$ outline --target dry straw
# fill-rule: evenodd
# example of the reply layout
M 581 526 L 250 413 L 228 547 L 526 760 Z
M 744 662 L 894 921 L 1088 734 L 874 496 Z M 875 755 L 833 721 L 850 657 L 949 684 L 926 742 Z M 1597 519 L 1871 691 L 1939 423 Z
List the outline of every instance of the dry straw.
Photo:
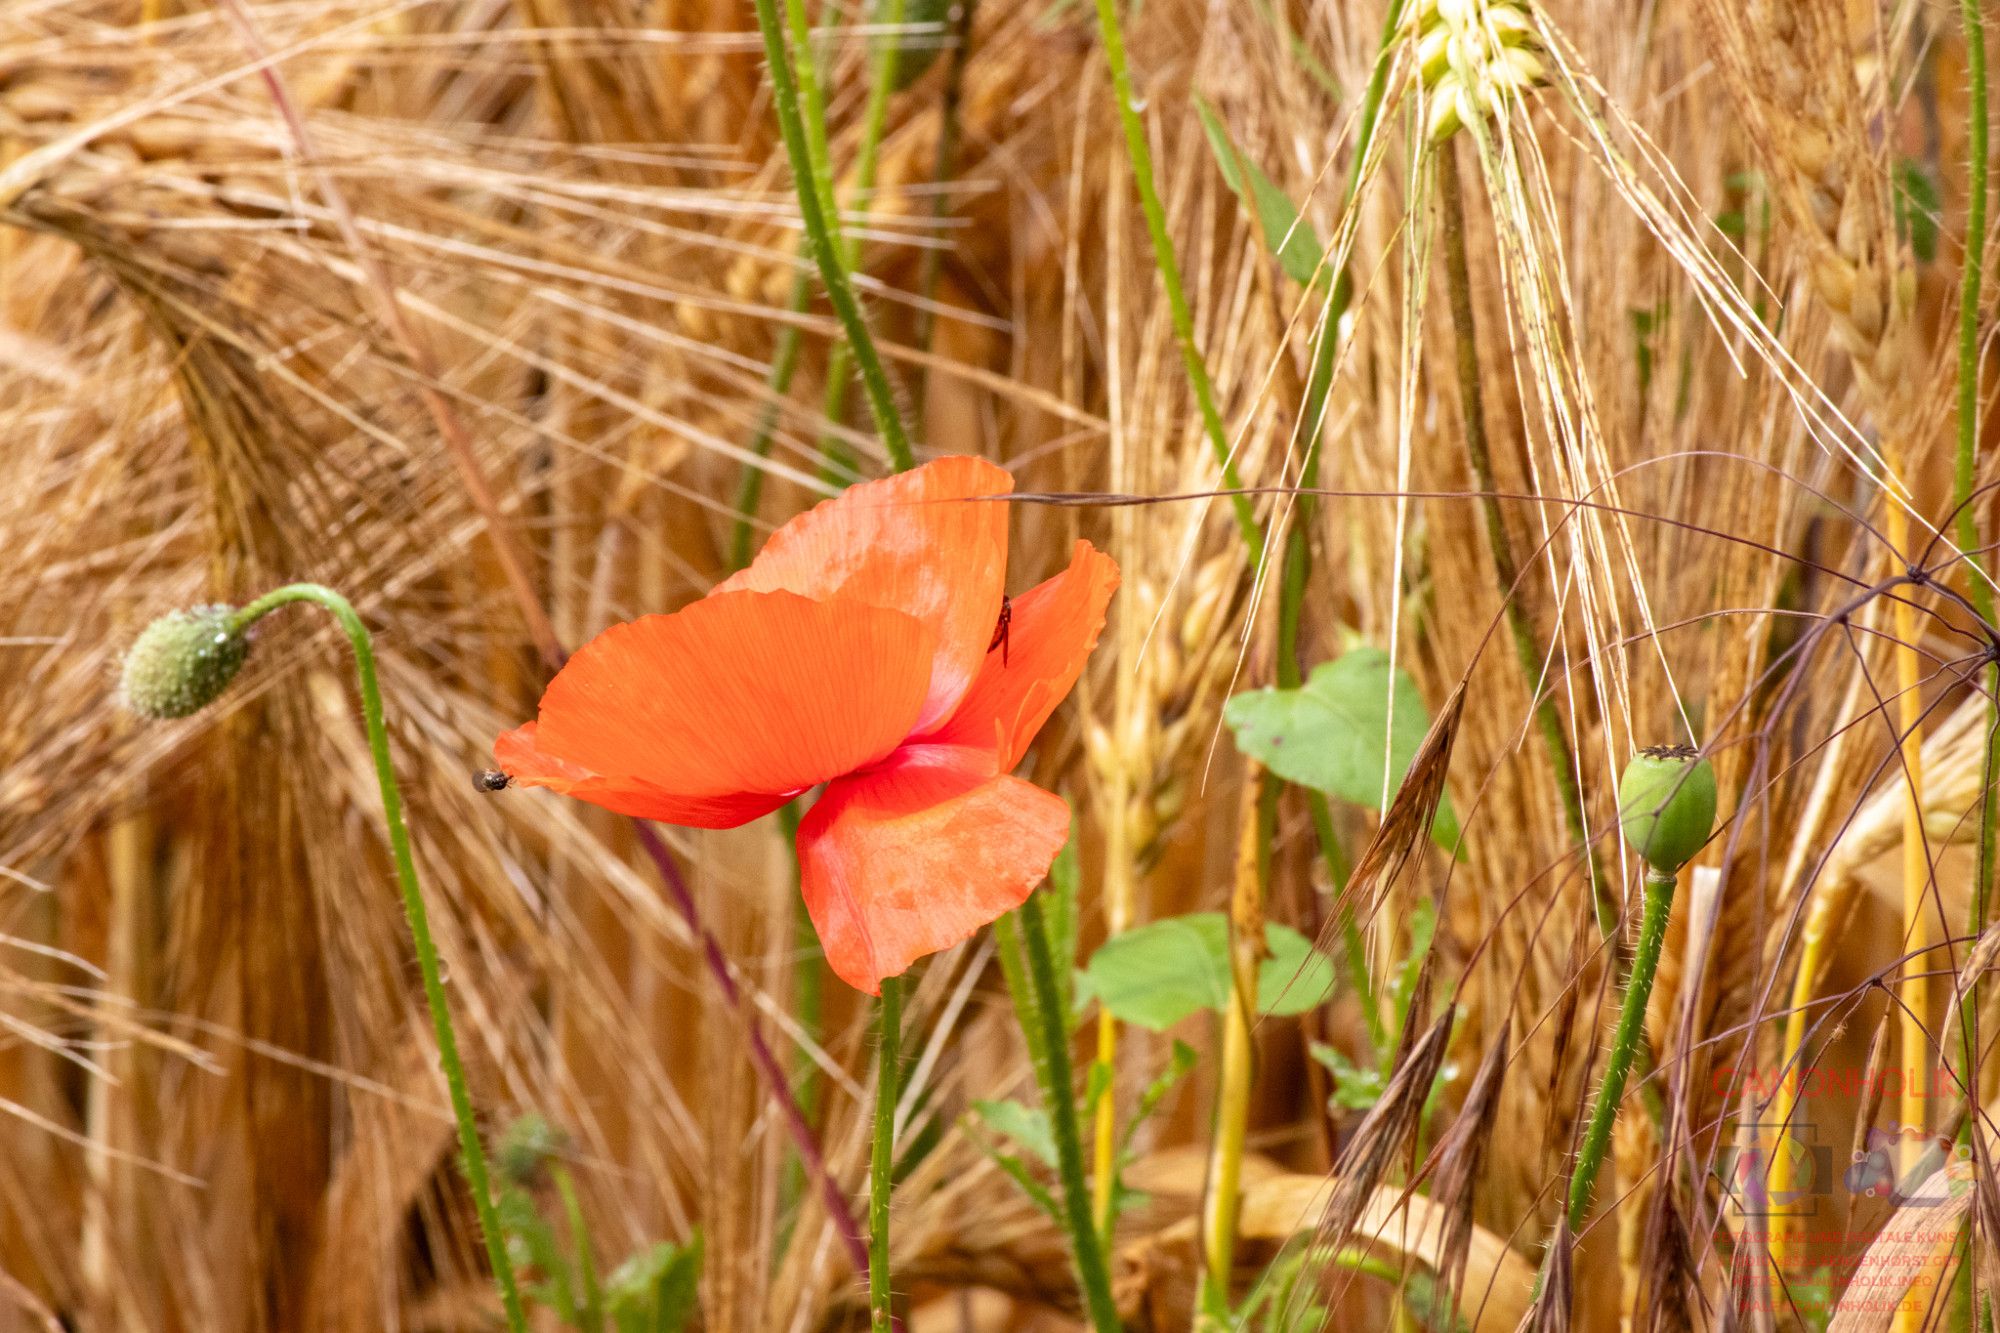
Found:
M 876 470 L 887 457 L 859 414 L 826 411 L 839 321 L 810 291 L 794 304 L 799 223 L 748 18 L 690 6 L 247 4 L 307 133 L 288 127 L 227 15 L 202 5 L 53 0 L 0 8 L 0 548 L 0 936 L 0 1305 L 89 1327 L 355 1329 L 478 1322 L 492 1307 L 395 920 L 353 701 L 301 627 L 275 627 L 215 717 L 138 730 L 115 709 L 115 654 L 153 615 L 311 576 L 354 591 L 379 640 L 417 839 L 483 1121 L 534 1110 L 568 1130 L 581 1209 L 605 1264 L 701 1228 L 709 1328 L 813 1330 L 856 1319 L 862 1303 L 822 1207 L 790 1190 L 792 1151 L 747 1068 L 741 1026 L 623 823 L 466 780 L 542 686 L 531 606 L 565 639 L 697 596 L 728 568 L 745 466 L 761 470 L 751 536 L 815 499 L 824 439 Z M 1514 1327 L 1554 1215 L 1617 992 L 1538 708 L 1551 707 L 1612 907 L 1637 907 L 1612 829 L 1614 771 L 1635 740 L 1701 730 L 1732 820 L 1684 887 L 1649 1016 L 1658 1122 L 1631 1096 L 1594 1215 L 1555 1267 L 1577 1328 L 1715 1311 L 1754 1248 L 1709 1189 L 1743 1118 L 1772 1112 L 1717 1072 L 1781 1064 L 1795 978 L 1805 979 L 1807 1053 L 1872 1029 L 1902 932 L 1861 884 L 1934 891 L 1908 849 L 1971 837 L 1982 733 L 1950 587 L 1825 621 L 1927 540 L 1952 368 L 1932 351 L 1963 253 L 1958 39 L 1920 6 L 1850 29 L 1825 6 L 1669 0 L 1639 10 L 1574 1 L 1419 7 L 1391 61 L 1381 133 L 1352 206 L 1343 195 L 1387 6 L 1148 3 L 1118 10 L 1189 317 L 1242 478 L 1275 486 L 1297 477 L 1318 310 L 1217 168 L 1192 92 L 1336 256 L 1352 286 L 1325 411 L 1300 643 L 1308 667 L 1356 641 L 1392 648 L 1433 711 L 1461 697 L 1443 778 L 1467 837 L 1375 895 L 1369 957 L 1384 978 L 1420 897 L 1441 904 L 1421 1050 L 1442 1088 L 1400 1086 L 1376 1182 L 1353 1181 L 1337 1211 L 1376 1272 L 1333 1271 L 1338 1318 L 1368 1328 L 1389 1318 L 1389 1269 L 1452 1274 L 1469 1325 Z M 888 100 L 873 191 L 858 190 L 872 45 L 819 5 L 830 161 L 862 261 L 859 295 L 893 377 L 923 387 L 918 447 L 1004 459 L 1028 492 L 1201 493 L 1219 483 L 1086 6 L 981 4 L 973 16 L 952 179 L 933 186 L 948 60 Z M 1223 499 L 1115 507 L 1015 506 L 1021 579 L 1050 573 L 1079 531 L 1113 550 L 1128 575 L 1085 689 L 1030 762 L 1080 813 L 1082 955 L 1110 930 L 1223 903 L 1240 837 L 1238 763 L 1216 719 L 1271 611 Z M 1033 1096 L 1025 1051 L 982 945 L 937 960 L 910 995 L 894 1263 L 912 1327 L 968 1309 L 993 1328 L 1076 1306 L 1060 1238 L 965 1127 L 972 1101 Z M 675 841 L 747 1009 L 824 1089 L 812 1125 L 850 1198 L 864 1186 L 870 1058 L 861 1008 L 830 988 L 816 1036 L 795 1022 L 790 877 L 774 830 Z M 1327 1102 L 1308 1036 L 1362 1054 L 1367 1024 L 1349 1002 L 1256 1026 L 1247 1136 L 1280 1165 L 1244 1158 L 1237 1275 L 1327 1209 L 1308 1197 L 1365 1113 Z M 1465 445 L 1420 108 L 1424 39 L 1478 37 L 1445 66 L 1480 112 L 1455 134 L 1494 494 L 1537 667 L 1517 661 Z M 1139 1133 L 1113 1258 L 1126 1317 L 1185 1320 L 1200 1267 L 1198 1196 L 1215 1080 L 1205 1064 Z M 1329 916 L 1307 811 L 1289 794 L 1278 803 L 1266 914 L 1312 933 Z M 1910 156 L 1942 187 L 1935 260 L 1898 238 L 1895 169 Z M 1166 1039 L 1122 1038 L 1113 1131 L 1168 1059 Z M 1463 79 L 1531 50 L 1541 79 L 1487 99 Z M 1955 923 L 1966 873 L 1945 857 L 1935 890 Z M 1848 1112 L 1813 1103 L 1821 1142 L 1851 1141 Z M 1301 510 L 1275 493 L 1253 503 L 1272 532 Z M 1338 806 L 1332 824 L 1358 848 L 1373 816 Z M 1924 779 L 1914 808 L 1897 741 L 1904 731 Z M 786 388 L 771 373 L 789 329 L 798 354 Z

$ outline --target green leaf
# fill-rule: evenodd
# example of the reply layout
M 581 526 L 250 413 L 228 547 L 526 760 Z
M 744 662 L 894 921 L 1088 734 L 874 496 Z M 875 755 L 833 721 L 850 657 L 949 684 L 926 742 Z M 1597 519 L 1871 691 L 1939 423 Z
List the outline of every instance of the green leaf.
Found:
M 1942 202 L 1939 189 L 1929 165 L 1917 159 L 1904 156 L 1897 163 L 1893 173 L 1894 189 L 1894 219 L 1898 236 L 1908 241 L 1914 255 L 1920 262 L 1929 263 L 1936 258 Z
M 541 1280 L 527 1284 L 531 1300 L 555 1310 L 563 1322 L 575 1324 L 575 1312 L 568 1267 L 558 1245 L 553 1230 L 527 1191 L 511 1185 L 501 1187 L 496 1203 L 496 1212 L 510 1260 L 517 1269 L 540 1276 Z
M 1055 1167 L 1057 1152 L 1048 1113 L 1040 1108 L 1032 1108 L 1014 1100 L 977 1100 L 972 1103 L 972 1110 L 987 1130 L 1020 1146 L 1046 1166 Z
M 1120 1148 L 1122 1156 L 1129 1147 L 1132 1138 L 1138 1129 L 1156 1113 L 1164 1099 L 1174 1086 L 1196 1067 L 1198 1059 L 1195 1049 L 1177 1039 L 1173 1043 L 1169 1065 L 1143 1092 L 1123 1133 Z
M 1314 668 L 1304 685 L 1290 690 L 1267 688 L 1242 693 L 1229 700 L 1224 712 L 1240 749 L 1286 780 L 1366 808 L 1381 809 L 1386 739 L 1391 794 L 1404 778 L 1429 727 L 1429 718 L 1414 680 L 1376 647 L 1358 647 Z M 1447 849 L 1456 848 L 1459 831 L 1448 797 L 1441 799 L 1431 828 L 1434 839 Z M 1391 679 L 1395 682 L 1393 708 L 1390 702 Z
M 1327 1069 L 1333 1080 L 1333 1089 L 1328 1099 L 1331 1106 L 1343 1109 L 1367 1111 L 1376 1105 L 1386 1087 L 1387 1076 L 1378 1069 L 1356 1065 L 1342 1052 L 1326 1043 L 1315 1041 L 1308 1047 L 1314 1059 Z
M 992 1159 L 1023 1191 L 1034 1204 L 1059 1226 L 1065 1225 L 1063 1216 L 1052 1193 L 1031 1175 L 1020 1158 L 1008 1154 L 988 1153 Z
M 1081 879 L 1078 855 L 1077 818 L 1072 812 L 1069 837 L 1051 866 L 1048 876 L 1049 891 L 1044 900 L 1045 917 L 1049 928 L 1051 948 L 1056 962 L 1057 982 L 1062 994 L 1063 1012 L 1073 1016 L 1075 1012 L 1072 980 L 1073 964 L 1077 950 L 1077 905 Z
M 697 1230 L 685 1245 L 663 1242 L 630 1256 L 606 1281 L 606 1306 L 619 1333 L 675 1333 L 685 1327 L 696 1310 L 703 1247 L 701 1235 Z
M 1115 936 L 1097 950 L 1079 978 L 1079 997 L 1094 998 L 1119 1020 L 1160 1032 L 1201 1010 L 1220 1011 L 1227 1006 L 1230 983 L 1227 918 L 1221 913 L 1197 913 L 1150 923 Z M 1333 968 L 1302 934 L 1285 926 L 1267 922 L 1266 941 L 1270 954 L 1259 971 L 1259 1013 L 1279 1016 L 1304 1012 L 1322 1002 L 1333 988 Z
M 1428 898 L 1419 898 L 1411 912 L 1409 920 L 1409 946 L 1395 973 L 1391 997 L 1396 1029 L 1400 1030 L 1408 1014 L 1425 957 L 1428 953 L 1435 933 L 1436 911 L 1434 903 Z
M 1310 223 L 1302 219 L 1292 201 L 1255 163 L 1237 150 L 1220 120 L 1198 95 L 1193 102 L 1223 177 L 1258 222 L 1266 244 L 1288 276 L 1302 285 L 1311 285 L 1319 273 L 1325 251 Z

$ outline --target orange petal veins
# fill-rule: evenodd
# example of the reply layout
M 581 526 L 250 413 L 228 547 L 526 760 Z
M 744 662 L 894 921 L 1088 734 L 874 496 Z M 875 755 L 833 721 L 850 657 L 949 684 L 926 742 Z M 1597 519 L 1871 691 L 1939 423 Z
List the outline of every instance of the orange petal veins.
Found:
M 886 479 L 856 485 L 789 521 L 774 533 L 750 566 L 719 585 L 717 590 L 783 590 L 818 599 L 839 595 L 904 612 L 932 626 L 939 646 L 920 725 L 927 726 L 949 715 L 978 671 L 1001 605 L 1007 548 L 1007 505 L 988 498 L 1008 494 L 1014 485 L 1008 472 L 979 458 L 953 455 Z
M 933 631 L 905 613 L 839 599 L 822 603 L 788 593 L 735 592 L 707 597 L 669 615 L 655 615 L 610 627 L 577 652 L 551 682 L 541 701 L 535 744 L 540 753 L 604 779 L 635 780 L 670 796 L 712 798 L 748 793 L 789 794 L 881 760 L 905 738 L 920 712 L 931 673 Z
M 1064 800 L 1019 779 L 993 773 L 991 754 L 954 747 L 912 746 L 877 771 L 835 781 L 802 822 L 798 836 L 802 893 L 830 966 L 848 985 L 878 995 L 883 977 L 901 975 L 915 960 L 958 943 L 1021 903 L 1044 876 L 1069 835 L 1069 812 Z
M 1051 713 L 1070 692 L 1101 633 L 1109 599 L 1120 583 L 1119 569 L 1111 558 L 1079 539 L 1069 568 L 1012 600 L 1005 653 L 997 647 L 986 655 L 983 669 L 951 718 L 924 741 L 989 748 L 997 753 L 1000 772 L 1014 768 Z
M 673 796 L 638 778 L 608 778 L 541 752 L 537 743 L 537 724 L 532 722 L 500 735 L 493 750 L 500 768 L 521 785 L 544 787 L 624 815 L 688 827 L 733 828 L 771 812 L 790 798 L 784 794 L 743 794 L 714 797 Z

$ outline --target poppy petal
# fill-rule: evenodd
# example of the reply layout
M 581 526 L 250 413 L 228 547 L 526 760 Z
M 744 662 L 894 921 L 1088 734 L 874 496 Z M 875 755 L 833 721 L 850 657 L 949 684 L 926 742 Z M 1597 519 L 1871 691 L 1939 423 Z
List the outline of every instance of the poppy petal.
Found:
M 727 828 L 739 826 L 772 811 L 789 799 L 785 794 L 735 794 L 716 797 L 674 796 L 638 778 L 608 778 L 541 752 L 537 743 L 537 723 L 531 722 L 502 735 L 495 741 L 494 752 L 500 769 L 520 785 L 540 787 L 592 803 L 619 814 L 688 827 Z
M 986 656 L 982 670 L 950 719 L 924 741 L 994 749 L 1001 772 L 1014 767 L 1048 718 L 1073 687 L 1102 630 L 1108 601 L 1121 579 L 1116 563 L 1085 541 L 1077 541 L 1069 569 L 1011 600 L 1004 653 L 998 644 Z
M 912 746 L 879 770 L 834 781 L 802 822 L 798 836 L 802 894 L 832 970 L 849 985 L 879 995 L 882 978 L 899 975 L 918 959 L 957 944 L 1020 903 L 1044 876 L 1069 835 L 1069 809 L 1063 799 L 1019 779 L 994 773 L 991 754 L 956 747 Z
M 610 627 L 573 655 L 542 695 L 535 741 L 539 752 L 601 778 L 637 781 L 673 797 L 721 797 L 747 793 L 790 794 L 883 759 L 907 736 L 923 705 L 934 647 L 933 631 L 905 613 L 839 599 L 822 603 L 788 593 L 736 592 L 706 597 L 672 614 L 650 616 Z
M 1007 506 L 986 498 L 1010 493 L 1013 479 L 1004 469 L 971 456 L 950 456 L 891 477 L 854 486 L 787 522 L 773 534 L 750 566 L 717 586 L 717 593 L 738 590 L 782 590 L 821 600 L 837 595 L 910 614 L 933 628 L 938 647 L 920 726 L 946 718 L 974 678 L 993 633 L 1002 598 L 1007 547 Z

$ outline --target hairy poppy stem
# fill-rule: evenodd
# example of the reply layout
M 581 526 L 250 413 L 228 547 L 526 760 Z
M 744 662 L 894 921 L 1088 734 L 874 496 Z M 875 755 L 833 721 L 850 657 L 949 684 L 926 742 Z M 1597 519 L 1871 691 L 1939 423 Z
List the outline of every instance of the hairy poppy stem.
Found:
M 458 1132 L 462 1162 L 487 1253 L 510 1330 L 525 1333 L 527 1323 L 491 1193 L 487 1163 L 444 990 L 441 967 L 415 867 L 387 735 L 370 634 L 351 604 L 342 595 L 322 585 L 303 583 L 283 586 L 246 605 L 232 617 L 232 627 L 239 633 L 268 613 L 289 603 L 310 603 L 330 612 L 345 633 L 352 651 L 366 731 L 375 769 L 394 864 Z
M 861 375 L 877 427 L 894 468 L 900 472 L 913 466 L 914 457 L 888 376 L 860 306 L 816 184 L 811 148 L 800 111 L 798 88 L 773 0 L 754 1 L 773 86 L 774 106 L 794 178 L 794 190 L 812 254 Z
M 899 50 L 894 42 L 885 42 L 873 62 L 860 142 L 853 165 L 852 206 L 858 211 L 865 210 L 872 199 L 889 100 L 893 90 Z M 820 478 L 835 485 L 848 485 L 860 476 L 856 461 L 839 433 L 845 414 L 852 370 L 847 345 L 841 342 L 830 349 L 821 411 L 827 425 L 820 441 Z M 821 198 L 843 267 L 851 274 L 862 271 L 862 244 L 841 223 L 837 201 Z M 871 20 L 893 29 L 902 25 L 905 0 L 885 0 L 880 13 Z M 818 143 L 826 143 L 823 119 L 818 128 Z M 816 168 L 829 167 L 823 161 Z
M 1074 1090 L 1067 1019 L 1039 896 L 1031 893 L 1019 909 L 1032 1013 L 1019 1015 L 1024 1027 L 1034 1023 L 1041 1035 L 1029 1045 L 1035 1054 L 1056 1147 L 1066 1223 L 1086 1313 L 1095 1333 L 1116 1333 L 1120 1326 L 1104 1255 L 1104 1240 L 1093 1221 L 1090 1192 L 1085 1176 Z
M 1613 1041 L 1571 1181 L 1568 1202 L 1568 1222 L 1572 1234 L 1582 1227 L 1590 1208 L 1595 1181 L 1607 1151 L 1628 1075 L 1644 1039 L 1644 1020 L 1661 953 L 1677 883 L 1677 875 L 1648 868 L 1644 878 L 1641 927 Z
M 893 1184 L 895 1123 L 898 1094 L 902 978 L 895 976 L 883 978 L 877 1011 L 878 1043 L 878 1081 L 873 1120 L 870 1184 L 868 1273 L 872 1333 L 890 1333 L 893 1318 L 889 1247 L 891 1199 Z

